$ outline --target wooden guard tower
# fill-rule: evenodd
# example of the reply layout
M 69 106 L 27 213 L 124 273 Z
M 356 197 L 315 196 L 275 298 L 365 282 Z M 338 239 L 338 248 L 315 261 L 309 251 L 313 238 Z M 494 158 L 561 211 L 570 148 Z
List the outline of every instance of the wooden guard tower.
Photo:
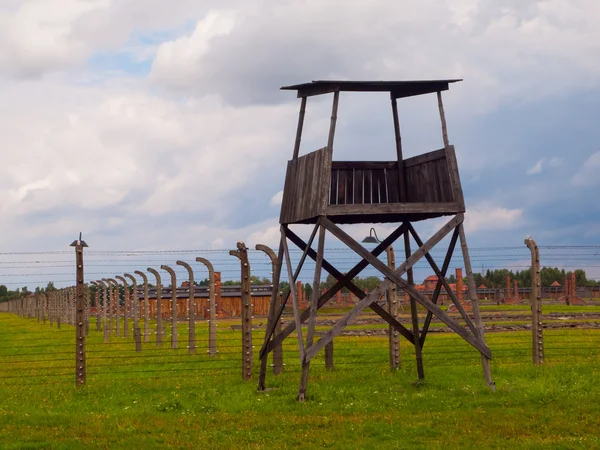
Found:
M 424 377 L 421 349 L 425 342 L 431 319 L 435 316 L 480 352 L 486 384 L 494 389 L 490 371 L 491 352 L 485 342 L 463 223 L 465 208 L 454 147 L 449 143 L 441 93 L 449 89 L 449 84 L 462 80 L 429 80 L 423 81 L 318 81 L 281 88 L 285 90 L 296 90 L 301 102 L 296 138 L 292 159 L 288 162 L 280 217 L 281 237 L 278 257 L 280 265 L 285 258 L 290 286 L 294 285 L 307 256 L 315 261 L 313 292 L 309 309 L 300 311 L 295 289 L 291 289 L 281 305 L 278 298 L 280 271 L 274 274 L 274 286 L 265 339 L 260 353 L 261 369 L 258 389 L 264 389 L 268 354 L 296 330 L 302 369 L 298 399 L 304 401 L 311 359 L 333 339 L 366 308 L 371 308 L 414 346 L 419 380 Z M 390 95 L 394 127 L 397 159 L 393 161 L 333 161 L 332 156 L 340 92 L 386 92 Z M 396 99 L 433 93 L 437 94 L 444 148 L 404 160 Z M 299 154 L 307 97 L 333 93 L 333 102 L 327 146 L 302 156 Z M 327 303 L 344 286 L 360 299 L 353 309 L 318 340 L 314 341 L 317 310 Z M 446 282 L 445 277 L 457 241 L 460 241 L 472 307 L 473 321 Z M 341 223 L 398 223 L 398 227 L 371 252 L 340 228 Z M 324 239 L 327 230 L 363 259 L 344 275 L 327 261 L 324 254 Z M 412 318 L 412 330 L 405 327 L 377 301 L 394 283 L 409 294 Z M 426 298 L 414 288 L 412 268 L 423 257 L 439 278 L 432 299 Z M 385 278 L 376 289 L 366 295 L 352 281 L 368 264 L 380 271 Z M 414 229 L 412 222 L 450 215 L 449 221 L 424 243 Z M 391 269 L 377 258 L 400 237 L 404 239 L 405 259 L 396 269 Z M 450 296 L 467 326 L 462 326 L 436 305 L 442 286 Z M 275 335 L 276 326 L 290 294 L 293 302 L 294 322 Z M 449 234 L 451 238 L 443 264 L 440 268 L 428 252 Z M 289 228 L 294 224 L 315 224 L 308 242 L 304 241 Z M 321 268 L 326 270 L 338 281 L 326 293 L 320 294 Z M 292 268 L 288 246 L 288 240 L 303 252 L 297 268 Z M 427 314 L 423 324 L 418 323 L 417 302 L 427 309 Z M 319 235 L 316 250 L 311 247 L 318 231 Z M 308 319 L 308 326 L 305 337 L 301 327 Z M 411 252 L 411 240 L 416 244 L 416 250 Z

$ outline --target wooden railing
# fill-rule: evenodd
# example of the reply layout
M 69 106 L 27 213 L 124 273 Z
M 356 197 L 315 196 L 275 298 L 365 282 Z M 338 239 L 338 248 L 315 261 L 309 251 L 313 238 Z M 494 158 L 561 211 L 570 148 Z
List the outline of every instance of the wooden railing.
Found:
M 394 203 L 399 201 L 398 163 L 394 162 L 365 162 L 359 161 L 348 162 L 332 161 L 331 184 L 329 199 L 329 205 Z

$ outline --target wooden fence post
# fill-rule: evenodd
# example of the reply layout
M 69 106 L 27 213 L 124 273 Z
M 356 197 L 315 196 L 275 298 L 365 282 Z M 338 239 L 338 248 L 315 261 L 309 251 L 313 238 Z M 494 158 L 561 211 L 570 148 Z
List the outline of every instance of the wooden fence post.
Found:
M 237 251 L 231 249 L 230 255 L 238 257 L 241 263 L 241 302 L 242 336 L 242 377 L 245 381 L 251 379 L 252 375 L 252 314 L 250 278 L 250 267 L 248 259 L 247 248 L 243 241 L 237 242 Z
M 533 363 L 540 364 L 544 362 L 543 330 L 542 313 L 541 288 L 540 266 L 539 257 L 539 250 L 534 240 L 529 236 L 525 239 L 525 243 L 530 250 L 531 254 L 531 262 L 532 288 L 531 299 L 532 321 L 532 341 Z
M 182 261 L 176 261 L 176 264 L 184 267 L 187 269 L 189 277 L 188 321 L 189 332 L 188 335 L 188 348 L 190 354 L 194 354 L 196 349 L 195 338 L 195 295 L 194 276 L 192 267 L 188 264 Z
M 76 338 L 76 385 L 78 386 L 86 384 L 86 363 L 85 340 L 85 295 L 84 291 L 85 287 L 84 279 L 83 256 L 83 248 L 88 246 L 81 238 L 81 232 L 79 238 L 70 245 L 75 247 L 76 257 L 76 301 L 75 310 L 76 316 L 75 320 Z

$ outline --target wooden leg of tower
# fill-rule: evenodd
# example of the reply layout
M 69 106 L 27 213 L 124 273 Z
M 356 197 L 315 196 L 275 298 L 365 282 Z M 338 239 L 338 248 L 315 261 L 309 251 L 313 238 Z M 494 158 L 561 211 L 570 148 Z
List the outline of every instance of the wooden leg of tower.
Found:
M 290 288 L 290 292 L 292 299 L 297 336 L 298 346 L 301 364 L 304 360 L 304 346 L 302 332 L 302 322 L 300 317 L 300 313 L 297 294 L 294 288 L 294 276 L 291 265 L 291 260 L 287 243 L 287 238 L 286 234 L 287 228 L 284 224 L 281 227 L 281 242 L 283 247 Z
M 283 243 L 280 243 L 278 257 L 278 264 L 275 265 L 275 273 L 273 273 L 273 284 L 267 322 L 267 330 L 276 330 L 280 315 L 280 311 L 278 299 L 279 297 L 279 284 L 281 268 L 283 256 Z M 267 368 L 268 352 L 264 352 L 261 356 L 261 363 L 259 377 L 258 388 L 259 392 L 265 389 L 265 381 Z M 272 334 L 267 332 L 264 339 L 263 348 L 266 348 Z M 274 359 L 277 349 L 281 350 L 281 346 L 278 346 L 274 351 Z
M 413 328 L 414 342 L 418 379 L 419 382 L 424 379 L 424 371 L 423 364 L 421 343 L 419 331 L 419 323 L 417 307 L 417 301 L 410 295 L 410 301 L 412 324 Z M 411 256 L 410 239 L 407 225 L 404 235 L 405 256 L 407 260 Z M 414 286 L 414 280 L 412 266 L 407 272 L 407 281 L 410 286 Z
M 325 228 L 320 225 L 318 246 L 313 285 L 312 297 L 310 307 L 310 313 L 306 341 L 306 347 L 307 349 L 311 347 L 313 343 L 313 339 L 316 322 L 316 318 L 318 306 L 318 302 L 320 295 L 320 285 L 321 271 L 324 253 Z M 305 397 L 310 365 L 310 359 L 305 355 L 304 359 L 302 362 L 302 372 L 298 396 L 298 401 L 304 401 Z
M 463 223 L 460 223 L 458 227 L 461 246 L 466 273 L 469 293 L 478 336 L 482 343 L 485 343 L 483 325 L 479 309 L 478 299 L 476 293 L 476 288 L 471 265 L 467 242 L 464 230 Z M 491 376 L 490 359 L 483 354 L 481 354 L 482 365 L 486 384 L 495 392 L 495 384 Z

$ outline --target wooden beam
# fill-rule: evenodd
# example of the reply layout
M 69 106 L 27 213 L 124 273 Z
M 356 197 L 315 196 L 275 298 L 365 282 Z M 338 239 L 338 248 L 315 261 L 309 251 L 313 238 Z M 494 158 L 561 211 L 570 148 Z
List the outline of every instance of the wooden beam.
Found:
M 292 159 L 297 159 L 299 154 L 302 133 L 303 129 L 303 125 L 305 116 L 305 112 L 307 100 L 306 96 L 302 96 L 298 122 L 297 129 L 295 144 Z
M 290 285 L 290 290 L 281 303 L 280 308 L 275 317 L 276 321 L 271 324 L 268 323 L 264 342 L 259 353 L 259 357 L 262 358 L 266 349 L 270 352 L 275 346 L 268 347 L 268 341 L 270 340 L 275 329 L 275 325 L 279 320 L 285 308 L 288 299 L 305 261 L 308 252 L 319 227 L 315 226 L 309 238 L 308 243 L 304 249 L 294 275 L 293 281 Z M 297 236 L 288 227 L 286 230 L 287 234 L 297 238 Z M 289 334 L 294 331 L 293 327 Z M 278 271 L 281 272 L 281 267 Z M 281 247 L 283 245 L 280 241 Z M 283 339 L 278 342 L 281 343 Z
M 296 323 L 297 338 L 300 357 L 300 360 L 303 361 L 305 357 L 304 347 L 302 333 L 299 311 L 298 299 L 295 291 L 294 280 L 291 265 L 291 260 L 287 243 L 286 231 L 287 227 L 285 225 L 281 225 L 281 242 L 284 250 L 284 254 L 290 287 L 293 305 L 295 323 Z
M 425 257 L 438 277 L 438 281 L 442 283 L 446 291 L 457 308 L 468 326 L 474 335 L 477 335 L 477 329 L 465 311 L 462 305 L 458 299 L 455 293 L 451 290 L 449 285 L 445 279 L 445 274 L 442 273 L 436 263 L 431 256 L 430 253 L 426 253 Z M 418 246 L 422 246 L 423 244 L 415 229 L 409 223 L 409 230 Z
M 325 232 L 325 227 L 319 226 L 320 231 L 319 236 L 317 255 L 315 266 L 312 295 L 310 309 L 310 316 L 308 326 L 306 341 L 306 348 L 312 346 L 313 342 L 313 337 L 316 325 L 317 307 L 319 295 L 319 291 L 323 258 L 324 254 Z M 304 401 L 305 399 L 306 390 L 310 366 L 310 360 L 305 357 L 302 363 L 302 371 L 298 397 L 298 401 Z
M 330 122 L 328 141 L 327 147 L 332 151 L 333 147 L 336 125 L 337 119 L 337 115 L 339 100 L 339 90 L 335 90 L 332 107 L 332 112 Z
M 325 259 L 323 261 L 323 268 L 339 281 L 324 294 L 319 300 L 318 306 L 319 308 L 335 295 L 341 288 L 346 287 L 361 300 L 367 295 L 351 281 L 359 273 L 353 274 L 358 265 L 345 275 L 340 272 Z M 376 303 L 374 303 L 368 306 L 410 342 L 414 345 L 414 336 L 412 332 L 405 327 L 393 316 L 386 310 Z M 383 241 L 376 248 L 372 253 L 377 257 L 381 252 L 381 247 L 389 242 L 388 248 L 405 229 L 403 224 Z M 300 248 L 306 245 L 296 236 L 287 236 Z M 308 256 L 316 261 L 316 254 L 314 250 L 309 249 Z M 306 320 L 303 314 L 302 321 Z
M 436 150 L 426 153 L 409 158 L 404 160 L 404 167 L 407 168 L 422 164 L 428 162 L 436 161 L 437 160 L 446 158 L 446 149 L 444 148 L 442 149 Z
M 491 352 L 485 343 L 469 332 L 449 316 L 440 308 L 422 295 L 412 286 L 399 276 L 401 274 L 423 257 L 425 253 L 442 240 L 446 235 L 463 221 L 464 217 L 462 214 L 458 214 L 439 230 L 426 242 L 425 246 L 420 248 L 416 251 L 395 271 L 390 271 L 388 267 L 359 244 L 336 225 L 324 216 L 321 220 L 323 225 L 333 234 L 345 244 L 352 249 L 382 273 L 386 278 L 379 287 L 386 285 L 390 282 L 394 282 L 400 286 L 412 296 L 423 306 L 435 314 L 438 318 L 482 353 L 491 359 Z M 311 356 L 314 352 L 306 352 Z M 318 346 L 319 342 L 312 347 Z
M 443 263 L 441 272 L 445 278 L 447 270 L 450 264 L 453 253 L 456 243 L 458 239 L 458 228 L 455 228 Z M 421 339 L 421 346 L 423 346 L 428 332 L 431 321 L 433 315 L 431 311 L 428 311 L 422 328 Z M 438 279 L 432 298 L 433 303 L 437 304 L 437 300 L 442 286 L 441 280 Z
M 404 168 L 404 164 L 402 144 L 397 103 L 396 97 L 390 92 L 392 110 L 393 118 L 395 139 L 397 158 L 398 179 L 399 199 L 400 203 L 406 202 L 406 193 L 407 189 L 406 182 L 406 178 Z
M 438 91 L 437 94 L 438 105 L 441 123 L 442 129 L 442 134 L 444 145 L 447 148 L 449 145 L 449 141 L 447 131 L 447 127 L 444 109 L 442 100 L 442 96 L 440 91 Z
M 416 300 L 411 294 L 410 298 L 411 318 L 413 329 L 413 333 L 415 337 L 415 351 L 418 380 L 420 383 L 424 378 L 424 371 L 422 353 L 419 329 L 419 321 Z M 404 238 L 405 258 L 408 260 L 411 254 L 410 238 L 408 228 L 410 224 L 405 224 L 407 229 L 403 236 Z M 412 268 L 409 268 L 407 275 L 407 282 L 414 290 L 414 280 Z M 422 248 L 422 245 L 418 246 Z
M 319 299 L 318 308 L 320 308 L 339 290 L 349 281 L 355 277 L 365 268 L 370 264 L 363 260 L 358 263 Z M 293 322 L 286 326 L 282 332 L 273 338 L 266 347 L 261 349 L 260 356 L 265 352 L 269 352 L 278 345 L 295 330 L 296 324 Z M 373 250 L 372 255 L 377 256 L 380 254 L 404 232 L 405 228 L 400 226 Z M 317 257 L 313 249 L 299 238 L 292 230 L 288 228 L 287 233 L 288 238 L 300 248 L 304 248 L 304 252 L 309 254 L 314 259 Z M 329 272 L 333 268 L 325 259 L 322 266 Z M 303 322 L 309 317 L 309 310 L 302 312 L 301 321 Z M 391 324 L 389 316 L 387 319 L 381 314 L 386 313 L 383 309 L 378 313 Z M 402 325 L 398 323 L 400 327 L 407 331 Z M 404 334 L 401 329 L 397 328 L 399 332 Z M 410 340 L 413 339 L 411 334 L 410 338 L 406 338 Z M 282 305 L 285 306 L 285 301 Z
M 329 205 L 326 210 L 327 216 L 367 214 L 371 215 L 376 214 L 426 214 L 433 213 L 450 215 L 462 212 L 459 204 L 454 202 L 426 203 L 428 202 L 413 202 L 409 203 L 383 203 L 363 204 Z
M 466 272 L 469 292 L 476 326 L 478 331 L 477 335 L 480 340 L 485 344 L 484 332 L 483 325 L 479 309 L 479 305 L 476 293 L 476 288 L 474 280 L 466 238 L 462 222 L 458 227 L 462 253 Z M 490 366 L 491 352 L 487 354 L 482 352 L 481 360 L 486 384 L 495 392 L 495 384 L 492 379 Z

